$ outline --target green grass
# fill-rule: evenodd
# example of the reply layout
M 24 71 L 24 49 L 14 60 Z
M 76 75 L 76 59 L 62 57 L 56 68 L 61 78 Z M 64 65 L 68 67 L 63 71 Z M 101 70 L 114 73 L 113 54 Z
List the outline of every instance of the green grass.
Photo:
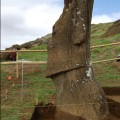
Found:
M 116 69 L 117 68 L 113 66 L 113 62 L 109 62 L 107 63 L 94 64 L 94 66 L 93 64 L 94 68 L 95 76 L 97 80 L 98 80 L 101 85 L 106 87 L 108 86 L 111 87 L 109 86 L 119 87 L 120 85 L 120 78 L 119 71 L 120 70 Z
M 24 59 L 30 61 L 46 61 L 47 59 L 48 53 L 46 52 L 22 52 L 20 53 L 19 54 L 19 59 Z M 47 45 L 46 44 L 42 44 L 42 45 L 34 47 L 33 47 L 29 50 L 43 50 L 47 49 Z
M 29 61 L 46 61 L 47 59 L 47 55 L 48 57 L 47 53 L 40 52 L 42 53 L 38 52 L 40 53 L 31 52 L 27 52 L 25 53 L 20 53 L 19 59 L 21 60 L 22 59 Z
M 92 49 L 91 52 L 92 61 L 106 59 L 114 58 L 120 54 L 120 46 L 116 45 L 117 46 L 107 46 L 105 47 Z M 110 37 L 105 38 L 103 39 L 104 38 L 100 39 L 94 39 L 96 38 L 92 39 L 91 40 L 91 46 L 100 45 L 108 44 L 118 42 L 120 41 L 120 34 L 117 34 L 117 35 Z
M 24 118 L 26 119 L 30 118 L 31 114 L 33 111 L 36 100 L 37 98 L 39 102 L 43 102 L 47 103 L 47 102 L 51 101 L 52 97 L 55 93 L 55 87 L 51 79 L 46 78 L 45 75 L 46 65 L 40 65 L 40 67 L 41 71 L 30 74 L 24 74 L 24 82 L 23 91 L 22 89 L 21 80 L 22 80 L 21 76 L 18 80 L 14 80 L 15 85 L 13 87 L 12 84 L 14 82 L 6 80 L 8 75 L 9 75 L 9 72 L 2 70 L 0 75 L 1 79 L 1 106 L 2 104 L 1 113 L 1 118 L 4 120 L 20 120 Z M 120 78 L 119 71 L 113 64 L 113 62 L 109 62 L 107 63 L 103 63 L 95 64 L 93 65 L 95 73 L 96 78 L 100 83 L 103 86 L 110 86 L 108 87 L 115 86 L 120 86 Z M 102 24 L 94 26 L 93 27 L 91 38 L 91 46 L 111 43 L 118 42 L 120 41 L 120 34 L 118 34 L 114 36 L 106 38 L 102 38 L 98 37 L 105 33 L 108 28 L 112 23 L 108 24 Z M 97 48 L 91 50 L 91 53 L 92 61 L 107 59 L 113 58 L 120 54 L 120 46 L 109 46 L 111 47 Z M 43 52 L 27 52 L 25 53 L 19 53 L 19 59 L 24 59 L 30 61 L 47 61 L 47 58 L 48 54 Z M 42 45 L 30 48 L 32 49 L 30 50 L 42 50 L 47 49 L 47 45 L 46 44 L 42 44 Z M 5 99 L 5 91 L 6 87 L 8 90 L 7 99 Z M 0 66 L 5 68 L 3 69 L 7 69 L 7 66 L 2 66 Z M 12 74 L 13 78 L 15 78 L 15 74 Z
M 104 24 L 92 25 L 91 28 L 91 38 L 95 38 L 100 36 L 104 34 L 113 23 L 106 23 L 108 24 Z
M 24 75 L 24 85 L 22 90 L 21 79 L 21 78 L 15 81 L 14 80 L 15 85 L 13 88 L 12 83 L 12 82 L 7 80 L 6 75 L 7 73 L 2 74 L 2 78 L 4 77 L 1 82 L 2 82 L 2 109 L 1 116 L 3 119 L 16 120 L 21 120 L 22 114 L 26 111 L 27 115 L 26 114 L 24 115 L 23 116 L 27 118 L 30 118 L 31 114 L 31 112 L 34 108 L 34 106 L 37 98 L 39 102 L 43 102 L 46 103 L 51 100 L 51 95 L 52 97 L 55 93 L 55 88 L 53 83 L 51 79 L 45 78 L 45 73 L 44 71 L 45 67 L 43 64 L 42 69 L 43 70 L 39 73 L 32 74 L 28 75 Z M 8 99 L 4 100 L 5 97 L 4 90 L 6 87 L 8 90 L 7 98 Z
M 31 50 L 43 50 L 47 49 L 47 44 L 43 44 L 39 46 L 32 47 Z

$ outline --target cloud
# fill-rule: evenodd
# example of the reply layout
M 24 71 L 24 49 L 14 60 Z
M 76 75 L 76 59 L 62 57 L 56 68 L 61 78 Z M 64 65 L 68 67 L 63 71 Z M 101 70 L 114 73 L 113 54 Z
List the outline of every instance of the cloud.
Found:
M 93 16 L 92 20 L 92 24 L 105 23 L 112 22 L 117 20 L 120 19 L 120 13 L 113 13 L 109 15 L 106 15 L 102 14 L 104 15 L 99 15 Z
M 34 5 L 33 3 L 33 7 L 31 4 L 29 7 L 24 5 L 22 7 L 17 5 L 17 6 L 14 5 L 18 4 L 13 0 L 11 0 L 15 2 L 15 3 L 11 5 L 12 4 L 8 2 L 6 7 L 6 4 L 2 6 L 1 23 L 1 49 L 5 49 L 5 48 L 10 46 L 14 44 L 21 44 L 28 41 L 33 40 L 49 33 L 52 32 L 52 27 L 55 22 L 59 17 L 62 11 L 62 7 L 57 4 L 45 4 L 46 0 L 44 2 Z M 32 2 L 32 0 L 31 0 L 27 2 Z M 51 1 L 54 2 L 55 2 L 55 0 Z M 8 0 L 4 0 L 6 1 Z
M 51 32 L 52 32 L 52 27 L 55 22 L 59 17 L 62 12 L 63 6 L 63 0 L 34 0 L 2 0 L 1 3 L 1 49 L 6 49 L 4 48 L 9 47 L 14 44 L 21 44 L 41 37 Z M 94 24 L 100 23 L 111 22 L 116 20 L 120 18 L 120 13 L 114 13 L 110 15 L 101 15 L 93 16 L 93 17 L 92 23 L 96 23 Z
M 42 4 L 43 5 L 39 5 L 35 7 L 29 9 L 25 11 L 25 12 L 24 16 L 27 27 L 32 28 L 41 29 L 44 33 L 45 31 L 48 32 L 52 32 L 52 27 L 55 22 L 59 17 L 61 13 L 61 7 L 60 7 L 56 5 L 52 5 Z

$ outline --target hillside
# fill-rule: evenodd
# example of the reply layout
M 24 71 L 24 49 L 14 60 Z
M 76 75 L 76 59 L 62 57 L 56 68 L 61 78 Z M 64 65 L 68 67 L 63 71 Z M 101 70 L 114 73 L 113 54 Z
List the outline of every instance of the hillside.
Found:
M 91 29 L 91 46 L 105 44 L 113 43 L 118 42 L 120 41 L 120 20 L 110 23 L 94 24 L 92 24 Z M 6 50 L 13 49 L 13 48 L 17 48 L 18 50 L 23 49 L 33 49 L 37 50 L 42 49 L 47 49 L 47 44 L 48 42 L 51 38 L 51 34 L 47 34 L 47 35 L 40 38 L 38 38 L 35 40 L 30 41 L 20 45 L 16 44 L 18 45 L 13 45 L 9 48 L 6 48 Z M 99 59 L 105 59 L 105 55 L 105 54 L 109 54 L 106 57 L 107 58 L 115 57 L 119 55 L 120 53 L 120 49 L 117 45 L 117 51 L 114 46 L 112 51 L 112 48 L 113 47 L 109 47 L 103 48 L 101 51 L 100 48 L 95 49 L 92 53 L 92 58 L 95 60 L 99 60 L 97 59 L 99 56 Z M 7 56 L 4 52 L 1 57 L 1 61 L 4 61 L 6 58 Z M 102 54 L 102 53 L 105 49 L 106 51 L 106 53 Z M 31 54 L 29 54 L 29 59 L 31 58 Z M 110 54 L 110 52 L 111 50 L 112 52 L 112 54 Z M 37 58 L 38 60 L 40 59 L 38 58 Z M 34 56 L 36 55 L 35 53 Z M 37 56 L 39 56 L 38 54 Z M 32 60 L 34 60 L 33 58 Z M 47 59 L 47 56 L 46 57 Z
M 91 28 L 91 46 L 94 46 L 104 44 L 108 44 L 113 43 L 120 42 L 120 20 L 119 20 L 112 23 L 100 24 L 93 24 Z M 120 66 L 119 62 L 114 61 L 112 62 L 96 64 L 93 65 L 96 72 L 95 73 L 98 79 L 98 80 L 102 78 L 103 79 L 111 79 L 111 81 L 114 81 L 114 79 L 120 79 L 119 73 L 120 67 Z M 107 46 L 107 47 L 91 49 L 91 54 L 92 62 L 102 60 L 110 59 L 115 58 L 119 55 L 120 55 L 120 45 L 115 45 L 117 46 Z M 21 45 L 17 45 L 21 49 L 27 49 L 36 50 L 43 49 L 41 50 L 47 49 L 47 43 L 51 38 L 51 34 L 49 34 L 41 38 L 39 38 L 35 40 L 25 43 Z M 30 61 L 47 61 L 47 53 L 43 53 L 31 52 L 29 54 L 27 53 L 19 53 L 19 59 L 24 59 Z M 8 49 L 15 48 L 16 45 L 13 45 L 11 48 L 6 48 Z M 114 70 L 114 75 L 112 75 L 112 74 Z M 107 73 L 105 76 L 104 73 Z M 104 84 L 104 81 L 103 82 Z
M 5 119 L 14 120 L 28 120 L 28 118 L 30 118 L 33 111 L 36 103 L 41 102 L 47 103 L 50 102 L 54 103 L 54 99 L 55 89 L 54 85 L 51 79 L 46 78 L 45 76 L 46 65 L 34 64 L 30 64 L 22 66 L 22 62 L 20 62 L 19 69 L 19 75 L 20 75 L 18 79 L 16 79 L 16 65 L 1 65 L 1 104 L 2 102 L 1 111 L 1 118 Z M 110 88 L 107 90 L 114 90 L 111 88 L 120 88 L 120 62 L 114 61 L 110 61 L 112 62 L 107 62 L 103 63 L 93 64 L 96 80 L 100 83 L 103 88 Z M 91 32 L 91 46 L 120 42 L 120 20 L 117 21 L 112 23 L 111 23 L 92 25 Z M 120 53 L 120 45 L 115 45 L 117 46 L 111 46 L 100 48 L 91 49 L 92 62 L 95 61 L 109 59 L 117 57 Z M 21 45 L 14 45 L 7 49 L 15 48 L 21 49 L 42 50 L 47 49 L 47 43 L 51 38 L 51 34 L 49 34 L 41 38 L 38 38 L 29 42 L 25 43 Z M 48 56 L 47 52 L 19 52 L 19 60 L 23 59 L 29 61 L 47 61 L 47 56 Z M 115 108 L 115 109 L 114 113 L 117 109 L 119 102 L 118 105 L 115 101 L 115 105 L 111 104 L 111 108 Z M 12 80 L 8 80 L 8 75 L 13 77 Z M 22 89 L 22 86 L 22 78 L 24 81 L 24 85 Z M 23 78 L 22 75 L 22 68 L 23 70 Z
M 44 44 L 48 44 L 47 43 L 51 38 L 51 34 L 47 34 L 46 36 L 39 38 L 36 39 L 22 44 L 21 45 L 17 44 L 11 46 L 11 47 L 5 49 L 7 50 L 14 49 L 12 48 L 17 48 L 18 50 L 23 49 L 29 49 L 33 47 L 39 46 L 44 43 Z
M 93 24 L 92 23 L 91 32 L 91 39 L 98 38 L 103 38 L 110 37 L 120 34 L 120 20 L 117 20 L 117 21 L 110 23 Z M 22 49 L 26 48 L 24 49 L 29 49 L 33 47 L 40 46 L 42 44 L 46 44 L 51 38 L 51 34 L 52 33 L 48 34 L 40 38 L 38 38 L 35 40 L 30 41 L 20 45 L 16 44 L 18 45 L 13 45 L 9 48 L 6 48 L 6 50 L 14 48 Z

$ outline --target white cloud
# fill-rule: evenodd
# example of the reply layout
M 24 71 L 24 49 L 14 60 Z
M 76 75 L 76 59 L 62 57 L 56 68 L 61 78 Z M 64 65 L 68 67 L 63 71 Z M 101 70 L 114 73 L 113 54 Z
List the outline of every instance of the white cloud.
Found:
M 55 22 L 59 17 L 62 12 L 63 6 L 63 0 L 34 0 L 1 0 L 1 49 L 6 49 L 4 48 L 9 47 L 14 44 L 21 44 L 40 37 L 49 33 L 52 32 L 52 27 Z M 93 16 L 92 24 L 93 23 L 98 23 L 111 22 L 116 20 L 120 18 L 120 13 L 114 13 L 110 15 L 103 15 Z
M 21 44 L 28 41 L 33 40 L 49 33 L 52 32 L 52 27 L 55 22 L 59 17 L 62 12 L 62 7 L 57 4 L 45 4 L 46 0 L 42 3 L 39 2 L 39 4 L 31 6 L 31 5 L 28 7 L 16 5 L 17 3 L 13 0 L 11 0 L 15 2 L 15 3 L 11 5 L 10 3 L 7 5 L 3 5 L 1 9 L 2 9 L 1 20 L 1 49 L 5 49 L 5 48 L 10 46 L 14 44 Z M 34 1 L 30 0 L 29 2 L 33 2 Z M 51 2 L 55 2 L 54 0 Z M 4 0 L 6 1 L 8 0 Z M 61 0 L 57 0 L 59 1 Z
M 52 27 L 55 22 L 59 17 L 62 11 L 61 12 L 61 8 L 55 5 L 56 6 L 52 5 L 43 4 L 38 6 L 37 6 L 29 9 L 25 11 L 24 16 L 27 27 L 38 29 L 41 29 L 41 31 L 52 32 Z
M 120 19 L 120 13 L 113 13 L 110 15 L 106 15 L 102 14 L 104 15 L 99 15 L 93 16 L 92 20 L 92 24 L 105 23 L 112 22 L 117 20 Z

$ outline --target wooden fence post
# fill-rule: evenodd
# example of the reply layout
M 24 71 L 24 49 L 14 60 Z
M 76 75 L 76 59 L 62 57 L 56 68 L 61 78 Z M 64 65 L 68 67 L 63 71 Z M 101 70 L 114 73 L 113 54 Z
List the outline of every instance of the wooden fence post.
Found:
M 16 55 L 16 62 L 17 60 L 16 67 L 16 78 L 20 77 L 19 76 L 19 66 L 18 61 L 18 57 L 19 53 L 18 55 L 19 52 L 17 50 Z

